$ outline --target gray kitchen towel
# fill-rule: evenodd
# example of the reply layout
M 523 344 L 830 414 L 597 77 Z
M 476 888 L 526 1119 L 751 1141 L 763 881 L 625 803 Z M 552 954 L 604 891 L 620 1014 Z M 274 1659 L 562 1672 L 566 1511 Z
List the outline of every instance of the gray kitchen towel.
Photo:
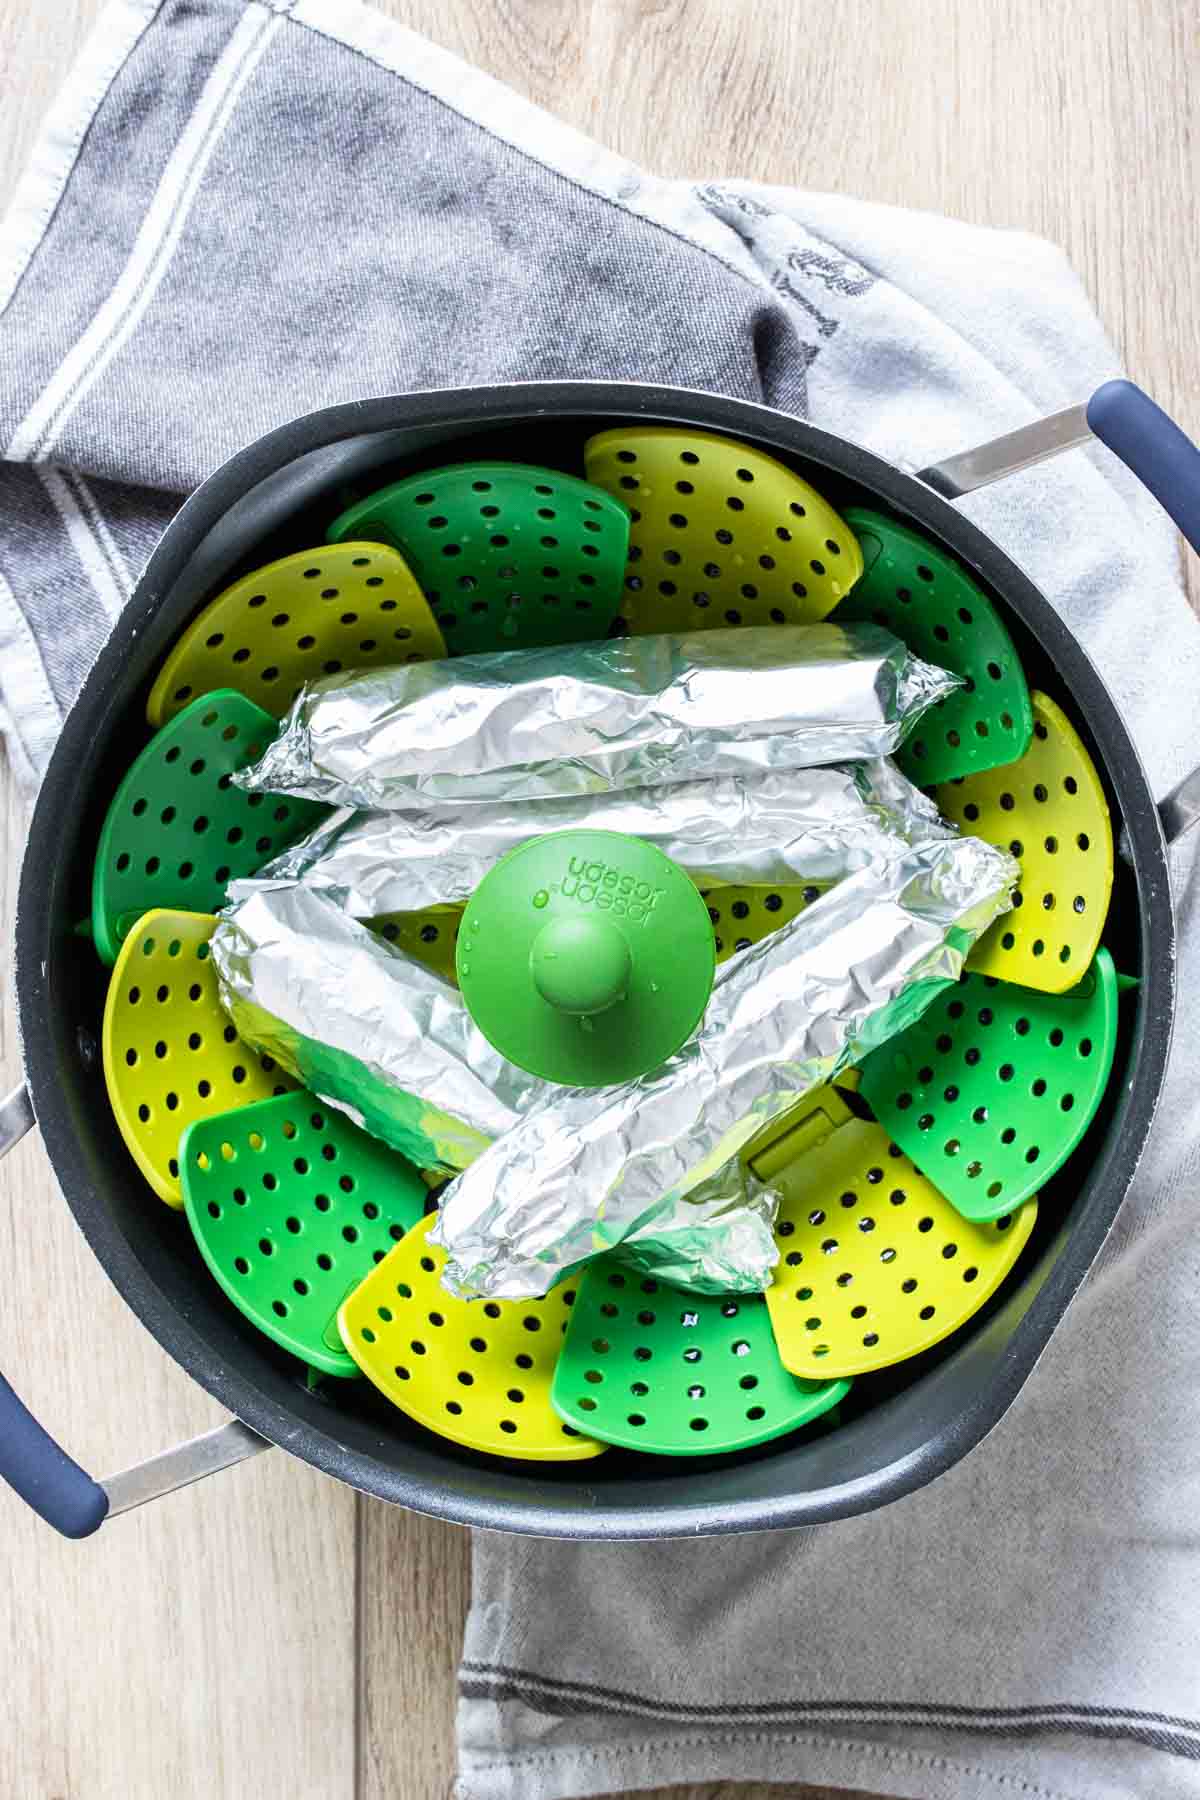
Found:
M 63 714 L 161 529 L 185 494 L 233 449 L 298 412 L 353 397 L 428 386 L 561 375 L 647 378 L 730 392 L 807 416 L 911 468 L 1083 397 L 1117 365 L 1064 259 L 1047 244 L 830 196 L 736 182 L 661 182 L 353 0 L 115 0 L 53 112 L 0 238 L 0 700 L 9 754 L 31 784 L 44 766 Z M 734 1776 L 841 1784 L 923 1800 L 1013 1794 L 1064 1799 L 1200 1795 L 1200 1576 L 1200 1330 L 1194 1298 L 1200 1262 L 1190 1205 L 1200 1168 L 1200 877 L 1187 844 L 1176 852 L 1182 1019 L 1166 1096 L 1144 1166 L 1099 1267 L 1005 1423 L 953 1473 L 880 1514 L 806 1533 L 654 1546 L 573 1546 L 480 1536 L 462 1682 L 460 1794 L 525 1800 Z M 965 508 L 1019 560 L 1090 647 L 1130 721 L 1159 792 L 1200 755 L 1200 635 L 1182 597 L 1173 532 L 1133 481 L 1100 450 L 1075 453 L 971 499 Z

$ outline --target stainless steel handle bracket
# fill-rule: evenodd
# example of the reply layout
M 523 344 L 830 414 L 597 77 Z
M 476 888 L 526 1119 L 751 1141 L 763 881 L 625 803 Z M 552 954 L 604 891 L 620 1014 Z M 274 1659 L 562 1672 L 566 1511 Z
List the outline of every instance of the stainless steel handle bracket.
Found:
M 238 1419 L 232 1418 L 212 1430 L 109 1477 L 102 1478 L 101 1483 L 110 1499 L 109 1517 L 128 1511 L 232 1466 L 271 1447 L 268 1441 Z
M 22 1083 L 0 1101 L 0 1158 L 7 1154 L 29 1131 L 36 1122 L 27 1086 Z
M 1181 781 L 1159 805 L 1159 812 L 1167 842 L 1172 843 L 1200 822 L 1200 769 L 1196 769 Z
M 956 499 L 1066 451 L 1095 441 L 1087 421 L 1087 404 L 1080 404 L 988 441 L 919 471 L 916 477 L 947 499 Z
M 919 471 L 917 478 L 947 499 L 954 500 L 1071 449 L 1096 441 L 1088 423 L 1085 403 L 1063 411 L 969 449 Z M 1192 772 L 1158 806 L 1166 840 L 1171 843 L 1200 823 L 1200 768 Z M 1128 843 L 1123 833 L 1118 851 L 1128 861 Z

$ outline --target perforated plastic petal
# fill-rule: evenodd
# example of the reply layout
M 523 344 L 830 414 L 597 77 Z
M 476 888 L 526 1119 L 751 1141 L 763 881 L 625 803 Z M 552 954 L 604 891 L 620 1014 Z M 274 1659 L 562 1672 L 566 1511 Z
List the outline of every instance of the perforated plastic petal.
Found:
M 370 927 L 388 942 L 396 945 L 434 970 L 449 982 L 457 985 L 455 950 L 463 912 L 462 906 L 443 906 L 416 912 L 384 914 L 369 921 Z
M 227 1296 L 251 1322 L 291 1353 L 325 1374 L 354 1376 L 358 1369 L 342 1343 L 336 1317 L 341 1302 L 423 1216 L 428 1192 L 419 1174 L 404 1159 L 304 1090 L 194 1122 L 182 1136 L 179 1154 L 182 1188 L 188 1219 L 208 1267 Z
M 965 1218 L 987 1221 L 1012 1210 L 1066 1162 L 1097 1110 L 1111 1072 L 1117 1037 L 1118 983 L 1110 956 L 1102 947 L 1082 983 L 1063 995 L 1049 995 L 972 973 L 938 996 L 919 1021 L 871 1054 L 861 1067 L 861 1093 L 892 1137 L 936 1183 Z
M 125 926 L 156 906 L 211 913 L 222 904 L 229 880 L 250 875 L 289 844 L 312 829 L 328 809 L 309 800 L 245 793 L 231 784 L 231 773 L 257 759 L 276 732 L 276 720 L 237 692 L 218 690 L 191 703 L 165 725 L 135 759 L 113 798 L 100 835 L 92 882 L 92 928 L 98 954 L 110 964 L 115 960 Z
M 782 1197 L 776 1232 L 782 1257 L 766 1301 L 782 1361 L 795 1374 L 810 1377 L 851 1376 L 894 1364 L 928 1348 L 962 1326 L 1002 1283 L 1027 1240 L 1038 1213 L 1036 1199 L 988 1224 L 966 1221 L 874 1122 L 852 1116 L 771 1176 Z
M 473 1449 L 531 1461 L 578 1460 L 598 1455 L 604 1446 L 564 1425 L 550 1406 L 550 1384 L 575 1292 L 574 1284 L 560 1283 L 540 1301 L 467 1303 L 450 1295 L 439 1283 L 445 1253 L 427 1240 L 433 1218 L 421 1221 L 342 1305 L 339 1317 L 340 1336 L 360 1369 L 392 1403 L 432 1431 Z
M 750 886 L 720 886 L 702 890 L 714 928 L 717 963 L 725 962 L 737 952 L 760 940 L 787 923 L 816 899 L 824 889 L 822 885 L 774 887 L 754 885 Z
M 146 914 L 126 936 L 110 978 L 102 1030 L 102 1057 L 109 1098 L 119 1128 L 134 1160 L 156 1193 L 175 1209 L 183 1206 L 179 1177 L 178 1148 L 182 1132 L 197 1119 L 293 1089 L 296 1084 L 270 1058 L 251 1051 L 239 1038 L 220 1004 L 215 973 L 209 958 L 209 940 L 217 922 L 212 916 L 157 909 Z
M 255 570 L 222 592 L 188 626 L 164 662 L 148 699 L 147 715 L 151 725 L 161 725 L 192 699 L 216 689 L 235 688 L 277 717 L 283 715 L 303 684 L 346 669 L 369 668 L 442 658 L 447 650 L 425 599 L 405 561 L 391 549 L 374 542 L 347 542 L 295 554 Z
M 1029 749 L 1017 763 L 938 787 L 935 794 L 940 811 L 965 831 L 1010 850 L 1022 866 L 1013 911 L 1004 915 L 980 938 L 968 960 L 969 969 L 1056 994 L 1076 984 L 1093 959 L 1105 925 L 1113 877 L 1113 839 L 1108 806 L 1096 769 L 1077 732 L 1058 706 L 1044 694 L 1033 692 L 1034 734 Z
M 837 620 L 871 620 L 888 628 L 920 658 L 963 676 L 965 686 L 937 703 L 921 719 L 895 758 L 912 781 L 925 786 L 1011 762 L 1029 747 L 1033 724 L 1029 692 L 1015 648 L 993 604 L 947 552 L 894 519 L 866 509 L 850 508 L 845 515 L 860 544 L 866 567 L 861 578 L 838 609 Z
M 350 507 L 330 526 L 329 539 L 378 538 L 402 551 L 423 588 L 452 654 L 585 641 L 606 637 L 618 610 L 630 522 L 626 508 L 595 487 L 559 471 L 518 464 L 482 462 L 429 471 L 388 486 Z
M 798 1381 L 781 1367 L 762 1295 L 715 1296 L 691 1294 L 625 1270 L 614 1256 L 606 1256 L 589 1265 L 583 1274 L 554 1381 L 553 1402 L 562 1418 L 614 1445 L 667 1455 L 709 1454 L 736 1451 L 780 1436 L 820 1417 L 843 1397 L 849 1384 L 839 1380 Z
M 862 555 L 849 525 L 807 482 L 763 451 L 715 434 L 656 426 L 628 426 L 596 434 L 584 445 L 588 478 L 630 505 L 632 522 L 623 614 L 634 633 L 678 632 L 713 626 L 811 622 L 823 618 L 862 575 Z

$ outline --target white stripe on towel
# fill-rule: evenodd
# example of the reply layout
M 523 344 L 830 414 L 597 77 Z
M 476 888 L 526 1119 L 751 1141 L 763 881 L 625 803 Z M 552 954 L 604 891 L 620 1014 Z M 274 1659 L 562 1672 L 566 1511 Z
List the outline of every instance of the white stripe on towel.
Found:
M 186 127 L 165 168 L 126 265 L 113 290 L 16 429 L 5 453 L 11 461 L 47 461 L 71 416 L 133 332 L 166 273 L 212 155 L 245 84 L 285 20 L 257 0 L 250 1 L 207 80 Z
M 71 545 L 110 620 L 118 616 L 131 589 L 129 574 L 114 540 L 82 476 L 77 473 L 42 464 L 35 472 L 67 531 Z
M 0 315 L 7 308 L 53 216 L 76 161 L 85 136 L 114 79 L 160 9 L 163 0 L 110 0 L 81 56 L 51 108 L 0 230 Z
M 47 763 L 61 727 L 61 713 L 53 694 L 37 640 L 4 577 L 0 573 L 0 713 L 4 715 L 7 745 L 16 771 L 27 791 L 34 787 Z

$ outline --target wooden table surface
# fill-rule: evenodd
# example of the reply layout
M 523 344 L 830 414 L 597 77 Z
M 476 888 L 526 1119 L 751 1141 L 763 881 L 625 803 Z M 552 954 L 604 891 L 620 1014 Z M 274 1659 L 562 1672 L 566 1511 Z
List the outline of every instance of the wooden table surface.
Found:
M 560 0 L 383 0 L 383 9 L 485 68 L 590 133 L 666 175 L 728 174 L 836 190 L 1043 233 L 1066 246 L 1133 373 L 1192 430 L 1200 428 L 1196 367 L 1200 297 L 1192 248 L 1200 106 L 1200 39 L 1192 0 Z M 467 1535 L 358 1498 L 278 1451 L 115 1523 L 84 1547 L 63 1544 L 0 1491 L 0 1619 L 6 1644 L 0 1688 L 0 1797 L 9 1800 L 243 1800 L 432 1800 L 449 1792 L 453 1771 L 454 1664 L 470 1577 Z M 109 1287 L 61 1202 L 34 1136 L 0 1167 L 1 1365 L 87 1468 L 107 1473 L 216 1423 L 219 1411 L 157 1347 Z M 100 9 L 100 0 L 0 0 L 0 205 L 6 202 L 52 96 Z M 0 929 L 7 938 L 27 812 L 6 771 L 5 850 L 0 866 Z M 0 1030 L 0 1077 L 11 1086 L 20 1070 L 10 992 Z M 688 1790 L 694 1798 L 757 1793 L 724 1787 Z

